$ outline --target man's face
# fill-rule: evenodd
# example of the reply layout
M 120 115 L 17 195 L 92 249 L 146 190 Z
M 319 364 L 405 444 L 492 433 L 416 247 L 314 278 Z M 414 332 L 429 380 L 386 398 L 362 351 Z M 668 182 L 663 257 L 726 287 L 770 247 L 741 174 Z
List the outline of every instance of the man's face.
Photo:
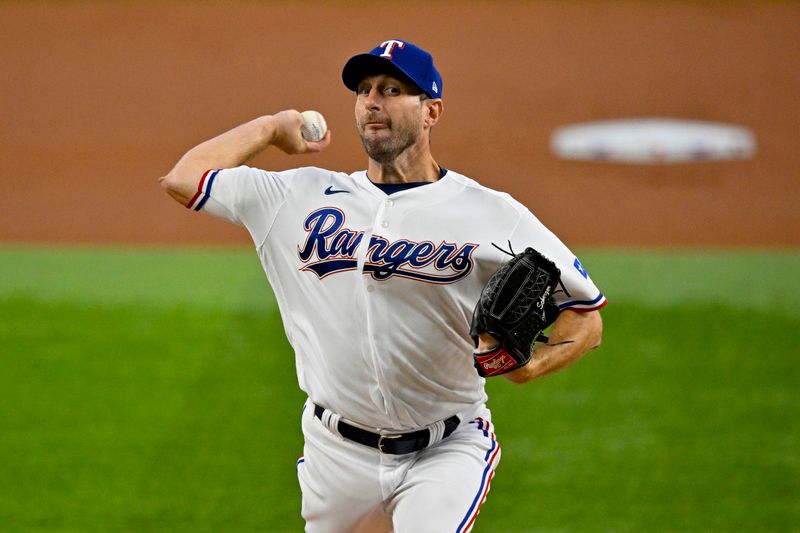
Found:
M 415 144 L 423 133 L 423 118 L 425 111 L 425 102 L 420 99 L 421 91 L 417 87 L 389 75 L 382 74 L 365 77 L 359 84 L 355 108 L 356 124 L 362 142 L 369 157 L 379 163 L 388 165 L 407 149 Z

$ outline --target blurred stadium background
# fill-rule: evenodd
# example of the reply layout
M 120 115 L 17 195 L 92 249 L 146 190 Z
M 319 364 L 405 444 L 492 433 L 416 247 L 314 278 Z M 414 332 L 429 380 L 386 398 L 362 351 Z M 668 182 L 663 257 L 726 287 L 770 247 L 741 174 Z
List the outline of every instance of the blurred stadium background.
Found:
M 800 529 L 800 372 L 797 346 L 800 257 L 800 160 L 795 131 L 800 123 L 800 4 L 789 2 L 590 2 L 374 3 L 354 2 L 0 2 L 0 166 L 0 458 L 0 531 L 301 531 L 295 461 L 302 452 L 298 415 L 303 398 L 271 294 L 244 230 L 178 208 L 155 183 L 188 147 L 250 118 L 285 108 L 317 109 L 327 116 L 335 144 L 323 154 L 294 159 L 270 149 L 252 164 L 275 169 L 312 165 L 352 171 L 364 167 L 363 153 L 353 129 L 352 98 L 338 77 L 345 59 L 387 38 L 401 36 L 432 50 L 444 78 L 446 111 L 433 137 L 439 162 L 520 199 L 575 250 L 611 303 L 603 312 L 606 330 L 603 347 L 571 370 L 523 388 L 492 380 L 488 392 L 505 453 L 475 531 L 788 531 Z M 672 165 L 628 165 L 557 160 L 548 150 L 551 132 L 564 124 L 639 116 L 661 116 L 742 124 L 755 133 L 759 149 L 752 160 Z

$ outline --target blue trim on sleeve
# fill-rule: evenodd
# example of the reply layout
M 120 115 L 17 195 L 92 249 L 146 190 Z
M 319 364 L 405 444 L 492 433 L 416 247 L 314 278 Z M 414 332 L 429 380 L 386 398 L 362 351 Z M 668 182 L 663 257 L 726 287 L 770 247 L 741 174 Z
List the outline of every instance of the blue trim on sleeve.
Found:
M 216 176 L 219 172 L 219 170 L 215 170 L 210 176 L 206 187 L 205 192 L 202 198 L 195 208 L 196 211 L 200 211 L 210 196 L 211 189 Z
M 592 305 L 598 303 L 604 299 L 604 295 L 600 292 L 599 296 L 592 300 L 573 301 L 562 303 L 564 304 L 559 304 L 559 309 L 564 309 L 575 306 L 580 305 Z

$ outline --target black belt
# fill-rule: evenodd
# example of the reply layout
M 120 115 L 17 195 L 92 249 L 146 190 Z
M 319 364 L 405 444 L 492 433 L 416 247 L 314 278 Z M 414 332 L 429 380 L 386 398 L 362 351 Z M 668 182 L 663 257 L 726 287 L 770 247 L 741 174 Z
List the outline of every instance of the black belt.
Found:
M 407 433 L 384 435 L 368 431 L 349 424 L 340 420 L 337 427 L 339 433 L 344 437 L 352 441 L 377 449 L 382 453 L 396 455 L 403 455 L 424 449 L 430 442 L 430 432 L 427 428 Z M 454 415 L 444 421 L 445 428 L 442 439 L 448 437 L 458 426 L 460 422 L 458 417 Z M 321 420 L 325 411 L 324 407 L 314 404 L 314 415 Z

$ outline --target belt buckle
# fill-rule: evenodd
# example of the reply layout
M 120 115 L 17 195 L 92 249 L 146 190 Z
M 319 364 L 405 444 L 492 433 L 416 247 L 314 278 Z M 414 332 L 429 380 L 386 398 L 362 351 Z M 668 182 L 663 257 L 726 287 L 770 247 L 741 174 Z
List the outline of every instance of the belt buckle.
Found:
M 383 442 L 384 439 L 397 439 L 402 437 L 404 435 L 400 434 L 388 435 L 384 434 L 380 434 L 379 437 L 377 446 L 380 453 L 387 453 L 383 448 L 384 443 Z

